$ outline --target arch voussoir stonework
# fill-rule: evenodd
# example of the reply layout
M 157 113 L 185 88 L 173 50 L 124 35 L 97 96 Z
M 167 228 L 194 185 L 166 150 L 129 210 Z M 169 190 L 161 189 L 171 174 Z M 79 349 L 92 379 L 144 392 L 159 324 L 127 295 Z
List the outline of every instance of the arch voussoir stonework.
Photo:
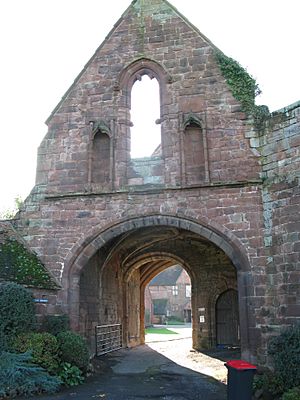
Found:
M 151 80 L 154 76 L 159 82 L 161 84 L 166 83 L 164 84 L 172 82 L 172 77 L 164 67 L 156 61 L 148 58 L 141 57 L 137 59 L 133 62 L 126 66 L 122 71 L 119 77 L 117 84 L 117 88 L 124 88 L 128 91 L 130 91 L 134 83 L 139 77 L 140 73 L 142 75 L 147 74 Z
M 236 268 L 245 271 L 250 269 L 250 265 L 242 246 L 238 239 L 224 227 L 220 226 L 216 229 L 217 224 L 215 222 L 213 227 L 206 226 L 199 221 L 192 220 L 176 216 L 164 215 L 150 215 L 146 216 L 138 216 L 111 224 L 103 228 L 99 227 L 94 228 L 88 238 L 85 238 L 72 249 L 66 260 L 65 274 L 63 277 L 64 284 L 73 275 L 79 274 L 84 267 L 91 256 L 95 254 L 98 250 L 112 239 L 126 232 L 138 229 L 154 226 L 170 226 L 190 231 L 204 237 L 213 243 L 224 251 L 232 261 Z
M 226 237 L 226 230 L 221 226 L 217 229 L 202 225 L 201 222 L 176 216 L 155 214 L 157 215 L 138 216 L 120 221 L 103 228 L 95 227 L 88 238 L 83 239 L 85 246 L 79 243 L 77 248 L 73 248 L 73 254 L 68 256 L 69 265 L 66 265 L 66 275 L 63 277 L 64 281 L 64 286 L 69 288 L 69 297 L 68 301 L 69 307 L 69 314 L 71 317 L 73 329 L 78 329 L 79 319 L 79 285 L 80 275 L 91 258 L 104 246 L 109 244 L 109 242 L 124 234 L 153 227 L 167 227 L 176 228 L 183 231 L 188 231 L 201 237 L 223 251 L 229 258 L 236 269 L 237 273 L 240 305 L 240 309 L 245 310 L 247 306 L 248 297 L 246 281 L 243 276 L 250 268 L 249 262 L 238 239 L 231 234 L 230 238 Z M 244 313 L 245 317 L 241 322 L 241 328 L 242 340 L 244 349 L 248 349 L 248 320 L 247 313 Z

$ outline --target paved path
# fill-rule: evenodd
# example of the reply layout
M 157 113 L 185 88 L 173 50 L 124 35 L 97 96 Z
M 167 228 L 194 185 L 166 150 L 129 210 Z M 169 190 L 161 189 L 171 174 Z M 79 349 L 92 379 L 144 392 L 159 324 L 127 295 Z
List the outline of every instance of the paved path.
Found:
M 227 372 L 224 366 L 224 359 L 232 358 L 231 355 L 225 354 L 225 358 L 219 353 L 214 358 L 197 352 L 191 352 L 191 340 L 187 331 L 183 331 L 170 340 L 166 341 L 164 336 L 161 341 L 152 336 L 147 336 L 148 344 L 131 349 L 124 349 L 109 354 L 98 359 L 96 363 L 96 374 L 92 377 L 88 378 L 85 384 L 55 395 L 34 397 L 35 399 L 46 400 L 90 400 L 94 399 L 117 400 L 226 400 L 226 386 L 223 382 Z
M 109 367 L 102 373 L 94 376 L 81 386 L 68 390 L 56 395 L 35 397 L 36 399 L 47 400 L 67 400 L 71 399 L 82 400 L 98 399 L 111 400 L 214 400 L 225 400 L 226 396 L 225 385 L 213 379 L 187 368 L 182 367 L 145 345 L 130 350 L 124 349 L 103 357 L 105 364 Z
M 149 347 L 183 367 L 188 368 L 200 373 L 211 377 L 223 383 L 227 384 L 227 370 L 224 365 L 224 361 L 228 361 L 229 359 L 240 358 L 240 354 L 239 351 L 231 350 L 216 350 L 205 353 L 194 351 L 192 351 L 192 338 L 191 340 L 192 331 L 191 327 L 186 325 L 187 326 L 170 326 L 169 329 L 175 332 L 175 335 L 146 334 L 146 342 Z

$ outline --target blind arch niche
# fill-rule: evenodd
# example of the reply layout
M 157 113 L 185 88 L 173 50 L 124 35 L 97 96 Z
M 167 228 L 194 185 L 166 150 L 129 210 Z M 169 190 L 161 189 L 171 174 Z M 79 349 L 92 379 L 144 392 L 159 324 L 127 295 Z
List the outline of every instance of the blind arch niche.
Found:
M 183 124 L 183 145 L 184 167 L 184 179 L 186 185 L 195 185 L 209 181 L 208 170 L 208 161 L 206 137 L 202 122 L 197 116 L 192 114 L 188 115 Z
M 90 180 L 92 185 L 97 188 L 108 188 L 111 183 L 111 143 L 110 130 L 106 125 L 102 123 L 98 123 L 93 130 L 91 147 L 90 162 Z

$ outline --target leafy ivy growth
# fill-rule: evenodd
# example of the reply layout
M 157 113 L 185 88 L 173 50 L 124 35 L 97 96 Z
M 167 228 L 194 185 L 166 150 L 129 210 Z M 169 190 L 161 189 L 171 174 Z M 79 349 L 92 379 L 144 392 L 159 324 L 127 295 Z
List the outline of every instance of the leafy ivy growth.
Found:
M 30 253 L 23 244 L 15 240 L 10 239 L 5 242 L 0 244 L 0 280 L 7 281 L 12 281 L 30 287 L 49 289 L 53 289 L 57 288 L 57 285 L 51 277 L 39 259 L 34 253 Z
M 260 129 L 263 123 L 269 115 L 269 110 L 267 106 L 257 106 L 255 103 L 255 99 L 261 92 L 259 86 L 255 80 L 238 62 L 220 52 L 216 52 L 216 57 L 222 73 L 234 97 L 241 103 L 242 109 L 245 113 L 252 115 L 254 118 L 256 128 Z

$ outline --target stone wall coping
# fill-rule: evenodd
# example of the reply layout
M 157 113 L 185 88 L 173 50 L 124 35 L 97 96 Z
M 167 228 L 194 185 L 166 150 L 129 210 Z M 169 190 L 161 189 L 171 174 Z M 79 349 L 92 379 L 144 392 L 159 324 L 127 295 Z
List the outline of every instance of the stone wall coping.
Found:
M 297 108 L 300 108 L 300 100 L 280 109 L 276 110 L 271 113 L 272 115 L 273 116 L 279 113 L 283 113 L 290 112 Z
M 129 188 L 129 189 L 111 191 L 95 192 L 87 192 L 65 193 L 58 193 L 45 195 L 45 200 L 54 200 L 67 198 L 80 197 L 88 197 L 103 196 L 112 195 L 127 194 L 134 195 L 153 194 L 165 192 L 183 191 L 196 189 L 209 188 L 213 189 L 225 187 L 233 188 L 236 187 L 259 186 L 263 184 L 263 179 L 253 179 L 255 180 L 242 181 L 220 182 L 209 183 L 201 185 L 192 185 L 184 187 L 153 187 L 147 188 L 147 185 Z

